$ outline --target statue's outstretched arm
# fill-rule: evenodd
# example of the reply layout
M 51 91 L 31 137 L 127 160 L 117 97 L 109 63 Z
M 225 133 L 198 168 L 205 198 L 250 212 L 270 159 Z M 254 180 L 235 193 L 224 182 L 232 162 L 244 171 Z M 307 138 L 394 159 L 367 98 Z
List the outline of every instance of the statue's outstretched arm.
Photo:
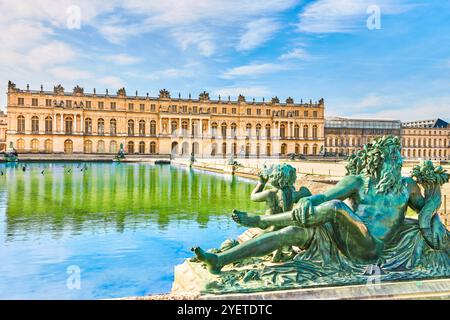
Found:
M 313 207 L 321 204 L 324 202 L 332 200 L 344 200 L 350 197 L 359 190 L 363 183 L 361 176 L 350 175 L 345 177 L 340 181 L 332 188 L 328 190 L 322 194 L 315 195 L 310 197 Z

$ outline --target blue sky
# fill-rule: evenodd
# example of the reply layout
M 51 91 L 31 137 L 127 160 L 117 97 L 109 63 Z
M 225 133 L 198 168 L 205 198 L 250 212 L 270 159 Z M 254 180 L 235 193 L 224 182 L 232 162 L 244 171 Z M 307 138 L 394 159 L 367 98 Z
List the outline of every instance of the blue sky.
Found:
M 124 86 L 131 95 L 137 90 L 143 96 L 147 91 L 154 97 L 162 87 L 169 89 L 173 95 L 196 96 L 205 89 L 214 98 L 231 96 L 234 100 L 239 93 L 246 95 L 247 100 L 277 97 L 284 100 L 291 95 L 296 101 L 325 98 L 327 115 L 386 118 L 409 120 L 439 117 L 450 120 L 450 7 L 449 1 L 423 0 L 320 0 L 312 1 L 290 0 L 166 0 L 92 1 L 62 0 L 57 2 L 48 0 L 27 1 L 0 0 L 0 44 L 0 83 L 6 93 L 7 80 L 11 80 L 21 87 L 39 88 L 41 83 L 48 90 L 60 82 L 68 91 L 78 84 L 90 92 L 95 87 L 99 93 L 108 88 L 111 93 Z M 373 14 L 374 6 L 380 10 L 381 29 L 369 29 L 366 22 Z M 6 106 L 6 95 L 0 96 L 0 106 Z

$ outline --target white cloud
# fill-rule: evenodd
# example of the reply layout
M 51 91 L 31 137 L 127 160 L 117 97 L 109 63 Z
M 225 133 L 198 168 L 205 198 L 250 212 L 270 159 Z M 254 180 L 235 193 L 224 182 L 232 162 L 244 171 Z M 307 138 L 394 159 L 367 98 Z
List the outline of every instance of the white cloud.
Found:
M 262 18 L 257 20 L 249 22 L 245 25 L 245 31 L 242 35 L 238 44 L 237 49 L 241 51 L 251 50 L 257 47 L 271 39 L 274 35 L 280 28 L 280 24 L 273 19 L 267 18 Z
M 300 21 L 298 27 L 299 32 L 318 33 L 345 33 L 366 28 L 366 22 L 368 17 L 367 8 L 371 5 L 376 5 L 380 7 L 381 15 L 399 14 L 410 9 L 413 5 L 407 0 L 379 0 L 375 1 L 369 0 L 317 0 L 306 6 L 299 16 Z
M 305 60 L 310 58 L 310 55 L 302 48 L 295 48 L 283 54 L 278 58 L 281 60 L 287 60 L 296 59 Z
M 120 65 L 130 65 L 135 64 L 143 60 L 141 58 L 125 54 L 115 54 L 113 55 L 108 55 L 103 57 L 106 61 L 114 63 Z
M 213 94 L 217 96 L 221 94 L 222 100 L 229 96 L 233 97 L 237 97 L 241 94 L 247 97 L 256 97 L 258 98 L 270 96 L 273 93 L 270 89 L 264 86 L 236 86 L 232 87 L 227 87 L 221 88 L 214 90 Z
M 106 88 L 113 89 L 118 89 L 126 86 L 126 84 L 123 80 L 118 77 L 114 76 L 108 76 L 106 77 L 105 77 L 98 79 L 98 83 L 105 85 Z
M 445 96 L 443 97 L 426 99 L 412 102 L 414 103 L 403 103 L 399 105 L 392 105 L 389 109 L 384 108 L 380 110 L 380 108 L 372 108 L 373 112 L 362 112 L 353 114 L 355 117 L 399 119 L 397 120 L 407 121 L 424 120 L 428 119 L 441 118 L 450 120 L 450 108 L 448 107 L 450 104 L 450 96 Z
M 239 77 L 257 77 L 264 74 L 268 74 L 284 70 L 288 68 L 285 64 L 266 63 L 260 64 L 251 64 L 237 67 L 227 70 L 220 76 L 225 79 L 231 79 Z
M 94 75 L 92 73 L 84 70 L 70 67 L 55 67 L 50 69 L 49 68 L 49 72 L 54 78 L 55 83 L 58 82 L 58 83 L 62 81 L 71 81 L 71 82 L 90 78 Z

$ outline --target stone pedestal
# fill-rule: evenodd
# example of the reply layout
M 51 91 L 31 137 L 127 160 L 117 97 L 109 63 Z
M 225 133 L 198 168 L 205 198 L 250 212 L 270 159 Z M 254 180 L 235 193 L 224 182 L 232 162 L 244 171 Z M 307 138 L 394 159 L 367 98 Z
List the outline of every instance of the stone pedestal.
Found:
M 212 275 L 198 263 L 194 263 L 186 261 L 182 264 L 175 267 L 175 278 L 171 294 L 175 296 L 193 296 L 203 300 L 217 299 L 232 300 L 255 300 L 288 299 L 302 300 L 315 299 L 345 300 L 388 299 L 450 299 L 450 279 L 439 279 L 433 280 L 371 283 L 364 285 L 359 285 L 332 287 L 309 288 L 290 290 L 267 291 L 267 292 L 215 294 L 202 294 L 205 285 L 218 279 L 218 276 Z

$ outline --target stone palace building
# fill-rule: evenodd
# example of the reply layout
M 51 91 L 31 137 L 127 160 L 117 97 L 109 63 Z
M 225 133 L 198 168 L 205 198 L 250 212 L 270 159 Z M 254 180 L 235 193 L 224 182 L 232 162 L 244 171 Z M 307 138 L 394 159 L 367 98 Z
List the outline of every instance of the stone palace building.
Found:
M 324 100 L 295 103 L 291 97 L 283 103 L 276 97 L 263 102 L 247 101 L 241 94 L 237 101 L 226 99 L 211 100 L 207 92 L 200 93 L 198 99 L 174 97 L 166 90 L 161 90 L 158 97 L 130 95 L 122 88 L 112 95 L 107 91 L 101 94 L 94 89 L 92 93 L 85 93 L 82 87 L 77 86 L 69 92 L 60 85 L 54 87 L 54 91 L 35 90 L 17 88 L 14 83 L 9 82 L 7 97 L 7 118 L 8 122 L 7 141 L 12 142 L 19 153 L 83 153 L 116 154 L 121 143 L 128 154 L 188 156 L 193 152 L 196 156 L 210 156 L 227 157 L 231 155 L 254 156 L 277 156 L 292 153 L 301 153 L 307 155 L 318 155 L 324 147 Z
M 325 120 L 325 134 L 326 138 L 325 147 L 325 151 L 329 154 L 339 156 L 347 156 L 362 148 L 365 144 L 372 141 L 377 137 L 385 135 L 389 135 L 400 136 L 401 132 L 401 122 L 398 120 L 387 120 L 365 119 L 334 117 L 327 117 Z
M 4 112 L 0 111 L 0 152 L 5 151 L 6 149 L 6 143 L 7 129 L 7 125 L 8 121 L 7 120 L 7 116 Z
M 441 119 L 410 122 L 403 122 L 396 120 L 358 119 L 354 118 L 332 117 L 327 117 L 325 120 L 325 152 L 330 155 L 343 157 L 351 154 L 362 148 L 364 144 L 372 141 L 376 136 L 391 135 L 400 137 L 402 144 L 402 154 L 405 160 L 421 160 L 426 159 L 444 161 L 450 159 L 450 127 L 448 123 Z
M 425 159 L 448 160 L 450 159 L 450 128 L 449 123 L 441 119 L 432 119 L 434 120 L 429 120 L 410 122 L 404 122 L 402 125 L 402 135 L 403 156 L 407 159 L 413 159 L 420 158 Z

